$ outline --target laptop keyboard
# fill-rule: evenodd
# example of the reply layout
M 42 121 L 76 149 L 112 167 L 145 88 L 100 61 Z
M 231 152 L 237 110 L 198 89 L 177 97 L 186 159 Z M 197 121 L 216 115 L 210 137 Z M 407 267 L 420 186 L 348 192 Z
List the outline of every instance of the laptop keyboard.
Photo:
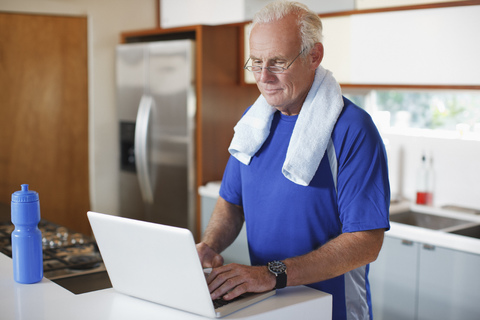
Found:
M 218 298 L 214 300 L 212 300 L 215 309 L 222 307 L 229 304 L 230 303 L 240 300 L 244 298 L 249 294 L 247 293 L 245 293 L 231 300 L 225 300 L 222 298 Z

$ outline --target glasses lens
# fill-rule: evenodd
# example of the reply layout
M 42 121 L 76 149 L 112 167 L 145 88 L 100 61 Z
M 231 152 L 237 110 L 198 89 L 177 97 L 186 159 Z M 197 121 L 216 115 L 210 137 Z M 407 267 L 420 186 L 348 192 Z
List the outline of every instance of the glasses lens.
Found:
M 285 70 L 285 68 L 281 67 L 273 66 L 269 66 L 271 67 L 266 67 L 267 70 L 272 73 L 283 73 Z M 252 72 L 259 73 L 261 72 L 263 68 L 259 66 L 246 66 L 245 69 Z
M 246 66 L 245 69 L 249 71 L 257 73 L 261 72 L 262 68 L 263 67 L 255 66 Z
M 285 68 L 277 66 L 271 66 L 267 68 L 270 72 L 275 73 L 280 73 L 284 72 Z

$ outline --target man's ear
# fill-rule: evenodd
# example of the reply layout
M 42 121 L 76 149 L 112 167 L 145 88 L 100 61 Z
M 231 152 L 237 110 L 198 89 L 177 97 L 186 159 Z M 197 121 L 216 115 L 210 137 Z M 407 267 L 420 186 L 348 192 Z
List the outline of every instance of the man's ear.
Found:
M 310 57 L 313 69 L 316 69 L 320 64 L 323 59 L 324 55 L 324 48 L 322 43 L 316 43 L 312 49 L 310 53 Z

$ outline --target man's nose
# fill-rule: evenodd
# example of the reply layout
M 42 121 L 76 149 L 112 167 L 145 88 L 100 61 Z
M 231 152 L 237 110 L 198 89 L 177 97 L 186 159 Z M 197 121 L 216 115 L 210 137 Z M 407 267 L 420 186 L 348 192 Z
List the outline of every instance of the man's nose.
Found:
M 258 79 L 262 82 L 270 82 L 276 78 L 275 74 L 271 72 L 266 68 L 268 67 L 263 67 L 260 73 L 260 79 Z

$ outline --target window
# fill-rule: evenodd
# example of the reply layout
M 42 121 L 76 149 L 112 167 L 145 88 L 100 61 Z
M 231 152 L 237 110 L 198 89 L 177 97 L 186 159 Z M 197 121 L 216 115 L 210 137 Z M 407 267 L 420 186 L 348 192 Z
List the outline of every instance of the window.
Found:
M 439 132 L 449 131 L 459 133 L 463 136 L 467 135 L 480 137 L 480 91 L 442 90 L 374 90 L 348 89 L 344 90 L 345 96 L 369 112 L 380 130 L 394 130 L 410 128 L 427 129 Z

